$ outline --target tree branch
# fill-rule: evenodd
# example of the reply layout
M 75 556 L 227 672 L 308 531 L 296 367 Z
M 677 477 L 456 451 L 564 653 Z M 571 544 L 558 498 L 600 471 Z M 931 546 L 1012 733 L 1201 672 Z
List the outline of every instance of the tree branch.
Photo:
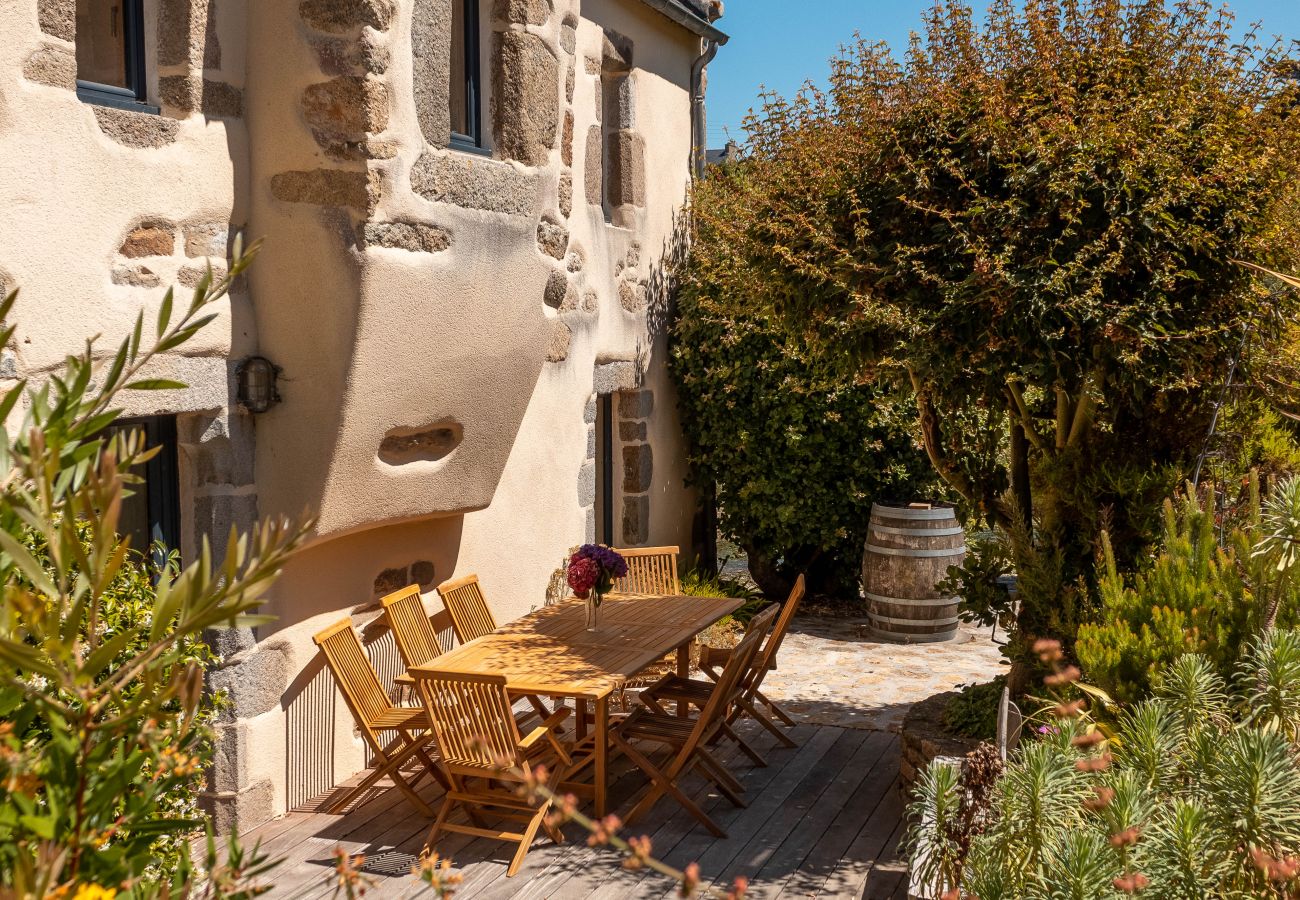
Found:
M 909 366 L 908 371 L 917 405 L 919 422 L 923 444 L 932 464 L 937 472 L 949 485 L 983 513 L 985 505 L 968 478 L 955 465 L 943 451 L 942 438 L 937 412 L 927 390 Z
M 1058 384 L 1054 388 L 1056 396 L 1055 435 L 1055 447 L 1059 451 L 1066 449 L 1069 432 L 1069 422 L 1071 418 L 1070 409 L 1070 398 L 1064 387 Z
M 1010 378 L 1007 382 L 1008 393 L 1012 401 L 1012 409 L 1017 414 L 1029 442 L 1037 449 L 1044 452 L 1048 452 L 1050 448 L 1035 427 L 1034 421 L 1023 398 L 1023 393 L 1019 382 Z

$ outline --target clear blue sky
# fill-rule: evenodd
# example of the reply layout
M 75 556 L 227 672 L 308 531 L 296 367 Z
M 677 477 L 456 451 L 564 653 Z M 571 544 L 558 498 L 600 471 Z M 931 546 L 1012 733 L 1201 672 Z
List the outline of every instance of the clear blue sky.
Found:
M 737 140 L 744 139 L 740 125 L 750 107 L 755 105 L 760 85 L 790 96 L 808 79 L 822 83 L 829 73 L 828 60 L 858 31 L 868 40 L 885 40 L 898 52 L 906 47 L 909 33 L 919 28 L 923 11 L 931 7 L 931 0 L 726 0 L 725 15 L 719 24 L 731 37 L 709 69 L 708 106 L 708 144 L 712 149 L 724 145 L 728 129 Z M 1257 21 L 1262 23 L 1262 34 L 1300 40 L 1300 0 L 1229 0 L 1228 5 L 1237 15 L 1238 26 Z M 977 9 L 985 0 L 976 0 Z

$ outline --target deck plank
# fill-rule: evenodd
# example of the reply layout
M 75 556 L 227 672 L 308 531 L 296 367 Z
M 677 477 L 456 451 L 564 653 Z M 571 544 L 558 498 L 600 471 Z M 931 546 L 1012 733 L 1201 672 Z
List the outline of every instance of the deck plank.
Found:
M 702 876 L 706 878 L 725 870 L 748 842 L 772 820 L 780 820 L 782 807 L 789 796 L 832 748 L 844 733 L 843 729 L 819 728 L 798 749 L 778 775 L 735 821 L 722 825 L 728 832 L 727 840 L 717 840 L 702 829 L 695 830 L 668 855 L 668 861 L 679 867 L 693 860 L 699 863 Z
M 725 887 L 737 873 L 750 878 L 754 896 L 766 898 L 827 897 L 882 898 L 906 895 L 906 865 L 898 861 L 897 844 L 903 834 L 903 804 L 897 790 L 898 740 L 888 733 L 802 723 L 789 732 L 799 747 L 778 747 L 751 723 L 740 724 L 770 764 L 754 768 L 729 741 L 717 746 L 717 754 L 746 787 L 747 808 L 734 808 L 706 779 L 690 776 L 687 789 L 731 837 L 717 841 L 675 803 L 665 799 L 624 833 L 650 836 L 656 856 L 679 868 L 697 860 L 704 878 Z M 333 896 L 333 852 L 336 847 L 368 857 L 364 869 L 374 879 L 365 897 L 389 900 L 427 896 L 427 889 L 410 874 L 432 822 L 409 807 L 398 791 L 377 791 L 345 815 L 300 811 L 248 832 L 242 839 L 249 846 L 261 838 L 264 851 L 285 860 L 274 874 L 271 900 L 311 900 Z M 562 846 L 539 837 L 516 878 L 504 875 L 511 847 L 504 843 L 462 835 L 444 835 L 436 848 L 465 878 L 456 895 L 484 900 L 605 900 L 675 896 L 676 885 L 654 872 L 622 870 L 617 852 L 587 846 L 585 832 L 571 823 Z M 625 811 L 646 780 L 621 756 L 611 772 L 611 808 Z M 422 797 L 436 807 L 443 791 L 427 778 L 419 788 Z
M 887 862 L 897 857 L 905 806 L 895 779 L 885 790 L 874 810 L 850 845 L 844 851 L 818 892 L 818 896 L 837 897 L 858 897 L 869 878 L 872 870 L 878 862 Z
M 848 810 L 846 798 L 852 798 L 862 782 L 870 778 L 875 767 L 893 742 L 892 736 L 881 732 L 870 732 L 838 773 L 828 782 L 808 813 L 804 815 L 786 838 L 771 853 L 761 867 L 749 876 L 755 884 L 754 897 L 775 898 L 782 895 L 785 887 L 798 876 L 808 856 L 825 841 L 835 837 L 827 834 L 837 817 Z M 797 896 L 797 886 L 791 893 Z
M 535 890 L 531 887 L 525 896 L 545 897 L 549 900 L 568 900 L 590 896 L 608 879 L 622 873 L 635 883 L 646 875 L 663 880 L 656 873 L 628 872 L 622 869 L 620 856 L 607 847 L 586 847 L 586 833 L 579 831 L 579 838 L 570 854 L 549 868 Z M 679 807 L 666 800 L 659 803 L 641 820 L 626 829 L 624 833 L 634 835 L 650 834 L 672 820 Z M 648 786 L 648 780 L 620 754 L 619 761 L 629 767 L 628 789 L 621 793 L 611 807 L 614 811 L 626 813 L 632 802 Z M 684 787 L 697 802 L 705 803 L 713 791 L 712 785 L 701 778 L 692 777 Z M 625 892 L 617 896 L 631 896 Z
M 728 742 L 724 747 L 721 761 L 740 777 L 747 789 L 746 796 L 758 794 L 775 778 L 794 753 L 792 749 L 779 747 L 772 751 L 762 750 L 758 734 L 767 734 L 749 719 L 738 723 L 739 732 L 766 755 L 769 765 L 763 768 L 751 768 L 749 761 L 738 748 Z M 647 817 L 630 831 L 651 837 L 656 858 L 666 859 L 674 848 L 700 825 L 675 803 L 662 802 Z M 648 894 L 653 883 L 670 884 L 663 876 L 647 870 L 612 872 L 606 876 L 597 890 L 590 895 L 590 900 L 615 900 L 636 894 L 643 887 Z M 724 827 L 743 811 L 737 810 L 723 797 L 715 791 L 708 797 L 694 796 L 708 815 Z M 814 732 L 810 726 L 792 733 L 799 740 L 806 740 Z
M 873 815 L 888 791 L 896 791 L 899 745 L 896 736 L 875 733 L 887 739 L 884 750 L 857 787 L 850 792 L 836 809 L 834 817 L 821 837 L 786 883 L 779 897 L 785 898 L 813 896 L 822 893 L 827 882 Z
M 777 813 L 770 816 L 745 844 L 739 848 L 725 868 L 707 870 L 715 887 L 723 888 L 732 884 L 737 876 L 743 876 L 756 883 L 755 889 L 760 897 L 764 896 L 760 887 L 762 871 L 781 845 L 794 836 L 825 791 L 851 762 L 867 736 L 866 732 L 855 730 L 843 730 L 829 750 L 793 787 L 781 803 Z M 727 841 L 729 849 L 740 840 Z
M 582 863 L 590 863 L 591 875 L 555 885 L 553 894 L 545 895 L 553 900 L 575 900 L 601 897 L 618 898 L 636 895 L 642 883 L 672 885 L 666 876 L 649 869 L 623 870 L 620 859 L 613 865 L 605 865 L 600 853 L 608 851 L 589 850 Z M 644 817 L 625 829 L 625 834 L 650 837 L 656 858 L 662 858 L 666 848 L 674 844 L 697 823 L 672 798 L 663 798 Z M 685 786 L 688 795 L 711 815 L 715 806 L 721 802 L 730 807 L 713 785 L 703 778 L 692 776 Z M 716 748 L 719 761 L 730 771 L 747 774 L 748 762 L 733 743 L 725 742 Z M 754 790 L 752 779 L 744 777 L 748 790 Z M 618 810 L 626 813 L 630 803 Z M 649 781 L 642 778 L 642 789 Z

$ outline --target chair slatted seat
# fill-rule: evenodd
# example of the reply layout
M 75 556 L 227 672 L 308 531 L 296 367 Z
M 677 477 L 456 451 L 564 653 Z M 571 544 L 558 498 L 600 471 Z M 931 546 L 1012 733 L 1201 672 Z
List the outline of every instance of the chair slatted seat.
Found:
M 534 806 L 516 794 L 510 787 L 523 781 L 521 774 L 543 764 L 552 772 L 547 785 L 553 793 L 572 759 L 554 732 L 570 711 L 563 707 L 522 738 L 502 675 L 445 672 L 423 669 L 416 682 L 452 786 L 445 795 L 423 850 L 427 857 L 444 831 L 513 842 L 518 845 L 506 875 L 516 875 L 540 827 L 558 844 L 564 841 L 563 833 L 546 819 L 552 802 L 545 798 Z M 504 818 L 526 821 L 522 832 L 485 828 L 482 816 L 491 809 Z M 471 824 L 454 823 L 448 819 L 457 806 L 463 810 Z
M 653 711 L 647 707 L 638 708 L 612 731 L 611 738 L 616 748 L 628 756 L 650 779 L 648 790 L 625 818 L 629 825 L 650 810 L 663 795 L 670 795 L 715 836 L 725 839 L 726 833 L 680 786 L 681 779 L 696 769 L 718 787 L 719 791 L 735 805 L 744 807 L 743 788 L 708 749 L 707 744 L 725 723 L 728 711 L 737 698 L 741 680 L 759 649 L 762 634 L 755 629 L 744 636 L 714 686 L 713 691 L 696 718 L 686 718 Z M 665 764 L 657 765 L 635 745 L 639 740 L 666 745 L 670 750 L 670 758 Z
M 677 595 L 681 593 L 677 564 L 680 549 L 675 545 L 662 547 L 615 549 L 627 561 L 628 571 L 627 576 L 614 580 L 613 591 L 619 593 Z
M 414 786 L 426 774 L 432 774 L 445 788 L 451 786 L 438 764 L 426 751 L 433 737 L 428 717 L 423 709 L 395 706 L 388 697 L 354 629 L 350 618 L 346 618 L 314 635 L 313 639 L 319 648 L 363 737 L 374 755 L 375 767 L 358 785 L 328 807 L 327 812 L 337 812 L 384 777 L 390 777 L 394 785 L 424 815 L 433 815 L 433 810 L 415 793 Z M 425 767 L 409 782 L 400 769 L 414 758 L 421 760 Z M 398 734 L 390 741 L 384 744 L 380 732 L 392 730 Z

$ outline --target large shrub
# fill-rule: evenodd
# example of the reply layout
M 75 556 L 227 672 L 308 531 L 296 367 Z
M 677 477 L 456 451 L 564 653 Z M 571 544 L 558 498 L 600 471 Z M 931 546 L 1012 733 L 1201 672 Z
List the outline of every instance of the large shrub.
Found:
M 769 595 L 783 597 L 797 574 L 807 570 L 813 591 L 856 593 L 856 582 L 872 500 L 933 498 L 939 483 L 912 433 L 911 405 L 884 385 L 849 377 L 821 365 L 809 346 L 783 331 L 746 296 L 733 293 L 715 273 L 727 264 L 725 249 L 704 240 L 680 289 L 673 332 L 671 363 L 695 478 L 715 486 L 720 529 L 745 550 L 755 579 Z
M 1296 742 L 1300 716 L 1300 631 L 1279 631 L 1245 648 L 1236 686 L 1218 676 L 1208 660 L 1196 654 L 1181 655 L 1157 679 L 1157 696 L 1123 710 L 1113 728 L 1102 729 L 1071 705 L 1062 705 L 1054 724 L 1011 756 L 1001 777 L 963 778 L 952 768 L 933 764 L 920 777 L 910 840 L 913 866 L 937 896 L 1006 900 L 1110 898 L 1136 893 L 1144 897 L 1295 897 L 1300 869 L 1300 747 Z
M 174 316 L 170 291 L 159 308 L 153 339 L 145 336 L 144 313 L 114 353 L 99 355 L 91 343 L 41 386 L 16 385 L 0 398 L 0 422 L 24 399 L 23 424 L 0 441 L 0 580 L 4 589 L 0 618 L 0 895 L 22 898 L 108 895 L 117 890 L 139 898 L 187 892 L 193 879 L 185 837 L 206 823 L 194 814 L 193 799 L 210 759 L 210 705 L 203 700 L 203 629 L 247 620 L 306 530 L 283 521 L 263 523 L 244 536 L 231 531 L 220 566 L 205 540 L 200 556 L 183 567 L 149 573 L 117 530 L 123 496 L 136 481 L 130 472 L 156 452 L 128 430 L 109 437 L 105 430 L 119 415 L 112 401 L 123 390 L 165 390 L 184 386 L 147 376 L 147 365 L 157 354 L 178 349 L 214 317 L 213 305 L 249 262 L 237 252 L 224 279 L 202 278 L 188 307 Z M 232 843 L 226 863 L 209 853 L 209 890 L 237 897 L 262 864 Z M 16 293 L 0 302 L 0 346 L 12 340 L 15 328 L 8 321 Z
M 1267 341 L 1295 311 L 1295 297 L 1273 297 L 1235 258 L 1289 264 L 1299 252 L 1300 84 L 1290 77 L 1295 51 L 1236 41 L 1230 17 L 1206 0 L 1150 2 L 993 3 L 983 24 L 963 0 L 935 4 L 920 38 L 900 63 L 883 47 L 860 42 L 834 64 L 829 89 L 767 104 L 752 121 L 744 181 L 706 180 L 696 198 L 697 240 L 727 243 L 732 264 L 715 275 L 737 297 L 772 310 L 793 335 L 815 335 L 846 364 L 892 368 L 912 386 L 918 430 L 938 472 L 972 504 L 998 517 L 997 491 L 962 463 L 972 435 L 944 406 L 986 410 L 1006 433 L 1005 469 L 996 476 L 1035 525 L 1024 547 L 1060 562 L 1051 594 L 1022 589 L 1018 638 L 1010 650 L 1024 663 L 1033 637 L 1059 624 L 1069 650 L 1072 618 L 1052 615 L 1063 602 L 1086 611 L 1096 598 L 1095 550 L 1103 526 L 1112 533 L 1120 567 L 1127 567 L 1158 529 L 1160 502 L 1188 473 L 1209 423 L 1211 403 L 1248 326 Z

